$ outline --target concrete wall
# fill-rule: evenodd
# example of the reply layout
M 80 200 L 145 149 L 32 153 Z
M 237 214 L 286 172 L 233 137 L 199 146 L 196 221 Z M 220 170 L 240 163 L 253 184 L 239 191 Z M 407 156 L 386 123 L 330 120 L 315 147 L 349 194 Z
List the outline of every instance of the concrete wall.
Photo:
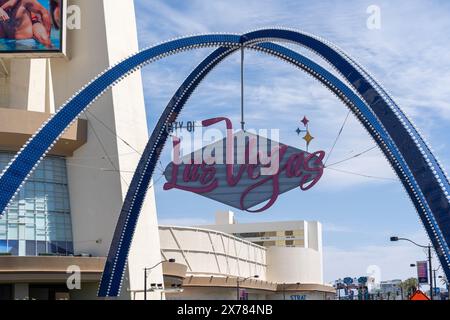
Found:
M 180 227 L 160 226 L 159 230 L 163 259 L 175 258 L 177 263 L 187 264 L 187 274 L 224 275 L 246 277 L 258 275 L 260 280 L 266 280 L 266 259 L 265 248 L 256 245 L 230 235 L 215 231 L 196 228 Z
M 272 282 L 285 283 L 295 283 L 299 282 L 303 284 L 310 283 L 322 284 L 323 282 L 321 258 L 321 253 L 315 250 L 307 248 L 291 247 L 268 247 L 266 256 L 267 260 L 267 280 Z
M 237 290 L 234 288 L 205 288 L 185 287 L 181 293 L 166 293 L 166 300 L 237 300 Z M 247 290 L 249 296 L 249 300 L 263 300 L 267 299 L 267 293 L 259 291 L 251 290 Z

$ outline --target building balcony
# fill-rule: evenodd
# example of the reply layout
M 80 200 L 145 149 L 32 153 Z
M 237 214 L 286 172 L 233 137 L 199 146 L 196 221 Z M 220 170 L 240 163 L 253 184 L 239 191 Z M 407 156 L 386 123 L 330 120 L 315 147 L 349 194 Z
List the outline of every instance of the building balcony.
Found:
M 64 256 L 0 256 L 0 283 L 57 283 L 66 282 L 67 278 L 74 270 L 70 271 L 69 267 L 74 266 L 78 267 L 81 273 L 81 278 L 82 282 L 99 282 L 104 268 L 106 258 L 102 257 L 86 257 Z
M 51 115 L 50 113 L 35 112 L 24 110 L 16 109 L 0 108 L 0 149 L 3 151 L 18 151 L 28 140 L 42 125 Z M 87 140 L 87 121 L 83 119 L 79 119 L 72 124 L 54 146 L 49 153 L 53 155 L 62 156 L 72 156 L 74 151 L 81 147 Z

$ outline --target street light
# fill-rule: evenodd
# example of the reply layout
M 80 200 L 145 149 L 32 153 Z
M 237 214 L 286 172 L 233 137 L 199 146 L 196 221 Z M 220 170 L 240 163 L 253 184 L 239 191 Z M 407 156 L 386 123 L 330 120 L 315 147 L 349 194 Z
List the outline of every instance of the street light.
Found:
M 244 280 L 239 280 L 239 276 L 238 275 L 236 282 L 237 280 L 237 300 L 239 300 L 239 296 L 240 290 L 239 286 L 241 282 L 245 282 L 247 280 L 251 278 L 255 278 L 255 279 L 259 278 L 259 275 L 255 275 L 242 279 Z
M 163 260 L 159 262 L 153 266 L 149 268 L 144 268 L 144 300 L 147 300 L 147 277 L 148 273 L 146 272 L 150 271 L 159 265 L 164 262 L 168 262 L 173 263 L 175 262 L 175 259 L 173 258 L 171 258 L 167 260 Z M 155 287 L 157 285 L 155 284 L 151 287 Z M 162 283 L 161 286 L 162 288 Z
M 394 241 L 393 242 L 401 240 L 410 242 L 411 243 L 419 247 L 428 249 L 428 259 L 429 269 L 430 295 L 430 299 L 433 300 L 433 276 L 431 256 L 431 246 L 430 244 L 425 246 L 426 245 L 421 245 L 417 243 L 412 240 L 405 238 L 401 238 L 396 236 L 392 236 L 391 238 L 390 236 L 390 241 Z

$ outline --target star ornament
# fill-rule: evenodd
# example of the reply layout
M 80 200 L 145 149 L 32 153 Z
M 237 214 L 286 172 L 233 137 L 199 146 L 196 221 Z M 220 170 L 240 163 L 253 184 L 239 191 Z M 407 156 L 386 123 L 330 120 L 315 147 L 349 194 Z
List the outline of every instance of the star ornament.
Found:
M 303 138 L 306 142 L 308 146 L 310 143 L 314 138 L 310 133 L 308 130 L 306 134 Z
M 308 125 L 309 121 L 306 117 L 305 115 L 301 121 L 301 123 L 303 123 L 305 127 Z

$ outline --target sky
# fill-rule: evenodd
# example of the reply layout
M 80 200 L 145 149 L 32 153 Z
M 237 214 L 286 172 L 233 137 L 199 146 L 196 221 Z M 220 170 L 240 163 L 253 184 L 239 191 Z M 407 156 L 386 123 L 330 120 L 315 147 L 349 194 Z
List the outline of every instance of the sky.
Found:
M 336 44 L 360 63 L 384 86 L 398 104 L 415 123 L 432 147 L 445 168 L 450 168 L 450 153 L 448 149 L 450 117 L 450 44 L 448 40 L 450 25 L 450 3 L 446 1 L 311 1 L 285 0 L 210 1 L 202 0 L 179 1 L 135 0 L 139 45 L 144 48 L 170 39 L 187 35 L 217 32 L 224 33 L 243 33 L 259 28 L 284 27 L 302 30 L 322 37 Z M 297 189 L 281 195 L 275 205 L 263 213 L 254 214 L 233 209 L 238 222 L 293 220 L 319 220 L 323 225 L 324 280 L 328 282 L 348 276 L 356 277 L 378 270 L 380 280 L 403 279 L 415 276 L 415 270 L 408 265 L 427 258 L 422 250 L 405 242 L 391 243 L 388 237 L 395 235 L 410 238 L 420 243 L 428 243 L 428 238 L 412 204 L 388 163 L 377 147 L 364 155 L 335 166 L 339 171 L 325 170 L 324 176 L 314 188 L 305 192 Z M 329 152 L 348 112 L 345 106 L 329 91 L 309 75 L 279 60 L 261 53 L 249 51 L 245 53 L 245 115 L 248 128 L 263 129 L 279 129 L 281 142 L 304 149 L 304 143 L 294 131 L 305 114 L 310 120 L 311 133 L 315 138 L 309 148 Z M 190 99 L 180 117 L 181 122 L 227 115 L 238 127 L 240 111 L 240 57 L 234 54 L 211 72 Z M 215 48 L 208 48 L 170 56 L 148 66 L 142 70 L 148 125 L 151 133 L 161 112 L 184 79 Z M 225 205 L 182 191 L 161 189 L 165 178 L 159 180 L 157 173 L 154 186 L 159 224 L 191 225 L 212 224 L 216 210 L 231 210 Z M 330 156 L 329 163 L 350 157 L 376 145 L 354 116 L 350 115 L 336 146 Z M 366 23 L 370 15 L 366 10 L 371 4 L 380 7 L 380 29 L 369 29 Z M 299 47 L 288 46 L 324 66 L 328 66 L 322 59 Z M 162 168 L 170 162 L 170 148 L 166 147 L 161 160 Z M 342 170 L 365 175 L 372 178 L 341 172 Z

